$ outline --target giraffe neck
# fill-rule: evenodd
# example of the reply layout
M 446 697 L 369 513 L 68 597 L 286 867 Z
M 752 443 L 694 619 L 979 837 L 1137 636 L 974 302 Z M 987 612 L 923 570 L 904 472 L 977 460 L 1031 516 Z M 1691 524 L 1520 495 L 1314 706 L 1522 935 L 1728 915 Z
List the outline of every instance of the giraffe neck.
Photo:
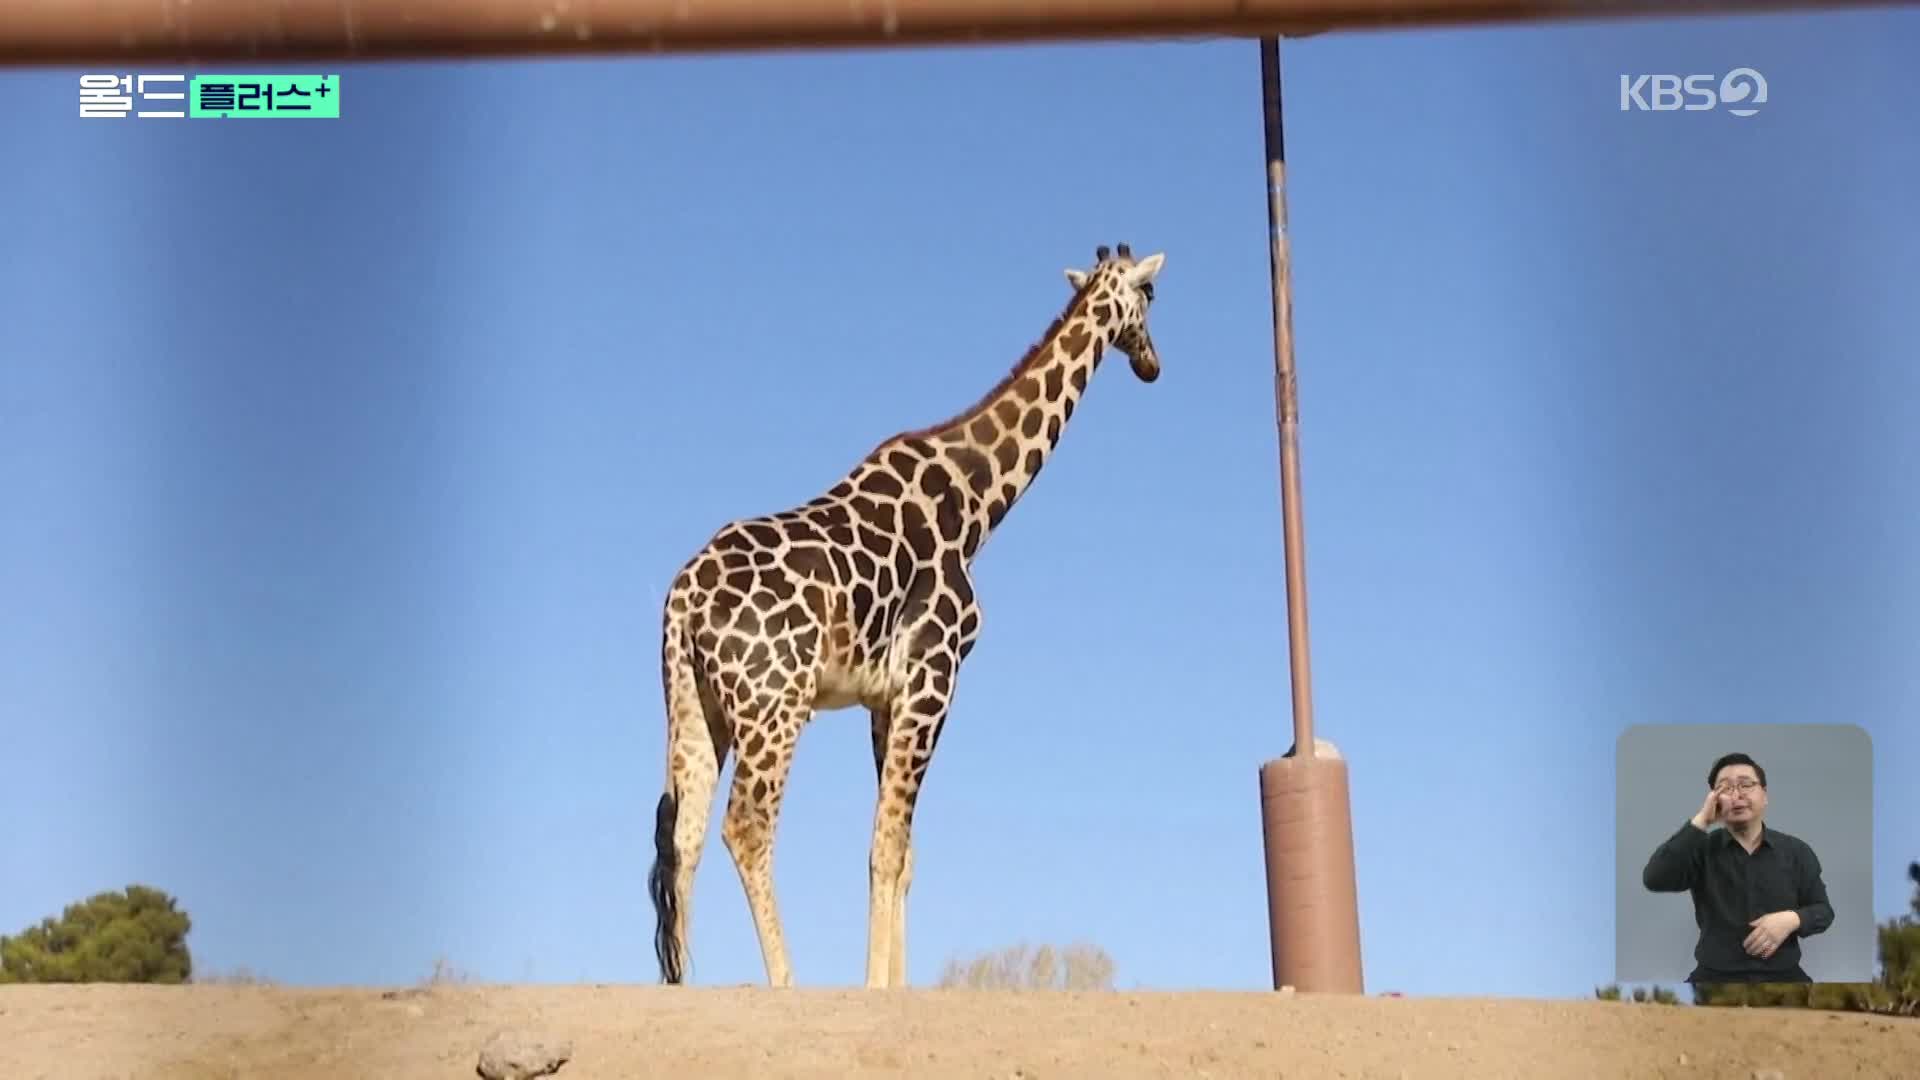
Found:
M 893 473 L 911 490 L 916 488 L 934 501 L 936 514 L 957 516 L 963 554 L 970 560 L 1034 481 L 1058 443 L 1104 353 L 1105 335 L 1089 311 L 1084 293 L 1074 299 L 1045 335 L 1006 378 L 968 411 L 941 425 L 891 438 L 871 455 L 867 463 Z

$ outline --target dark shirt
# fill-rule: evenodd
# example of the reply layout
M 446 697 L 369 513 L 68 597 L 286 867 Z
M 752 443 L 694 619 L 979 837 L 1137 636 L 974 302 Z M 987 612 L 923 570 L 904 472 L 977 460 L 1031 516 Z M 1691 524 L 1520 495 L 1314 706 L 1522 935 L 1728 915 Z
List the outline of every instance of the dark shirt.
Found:
M 1697 965 L 1688 982 L 1739 981 L 1806 981 L 1806 974 L 1800 970 L 1801 939 L 1827 930 L 1834 918 L 1822 879 L 1819 860 L 1809 845 L 1791 835 L 1763 825 L 1760 843 L 1751 854 L 1724 828 L 1704 832 L 1689 821 L 1655 850 L 1643 871 L 1643 884 L 1653 892 L 1691 892 L 1699 936 L 1694 955 Z M 1798 913 L 1801 925 L 1767 959 L 1747 954 L 1742 943 L 1752 931 L 1752 921 L 1766 914 L 1790 910 Z

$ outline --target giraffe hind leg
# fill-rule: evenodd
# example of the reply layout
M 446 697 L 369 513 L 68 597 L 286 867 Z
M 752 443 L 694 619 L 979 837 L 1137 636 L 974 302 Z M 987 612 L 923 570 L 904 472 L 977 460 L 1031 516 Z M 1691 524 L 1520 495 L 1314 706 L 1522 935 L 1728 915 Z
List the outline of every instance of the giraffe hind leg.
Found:
M 729 750 L 729 735 L 723 717 L 706 695 L 686 639 L 672 626 L 664 648 L 668 730 L 668 782 L 656 808 L 655 859 L 648 883 L 657 918 L 655 949 L 663 982 L 670 984 L 684 983 L 690 956 L 690 910 L 693 886 L 709 823 L 720 770 Z
M 730 795 L 722 827 L 722 837 L 735 862 L 760 943 L 769 985 L 784 988 L 793 985 L 792 971 L 777 910 L 773 880 L 773 850 L 781 804 L 799 733 L 810 716 L 809 697 L 798 692 L 802 680 L 793 680 L 781 697 L 750 713 L 736 713 L 736 728 L 739 738 Z

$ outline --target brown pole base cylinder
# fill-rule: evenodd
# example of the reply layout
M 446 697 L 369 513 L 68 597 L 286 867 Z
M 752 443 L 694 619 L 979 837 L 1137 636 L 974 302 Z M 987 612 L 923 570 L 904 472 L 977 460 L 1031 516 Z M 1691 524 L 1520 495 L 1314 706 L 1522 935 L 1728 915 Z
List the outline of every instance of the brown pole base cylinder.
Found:
M 1364 993 L 1347 767 L 1332 743 L 1316 738 L 1313 758 L 1301 758 L 1296 747 L 1288 756 L 1265 763 L 1260 771 L 1273 978 L 1276 990 L 1289 985 L 1302 992 Z

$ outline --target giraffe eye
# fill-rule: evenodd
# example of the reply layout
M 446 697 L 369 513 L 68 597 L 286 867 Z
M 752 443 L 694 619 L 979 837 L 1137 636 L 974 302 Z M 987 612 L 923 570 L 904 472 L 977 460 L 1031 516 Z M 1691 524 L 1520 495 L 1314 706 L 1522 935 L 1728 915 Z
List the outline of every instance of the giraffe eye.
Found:
M 1152 282 L 1146 282 L 1140 286 L 1140 291 L 1145 299 L 1150 303 L 1154 298 L 1154 287 Z

